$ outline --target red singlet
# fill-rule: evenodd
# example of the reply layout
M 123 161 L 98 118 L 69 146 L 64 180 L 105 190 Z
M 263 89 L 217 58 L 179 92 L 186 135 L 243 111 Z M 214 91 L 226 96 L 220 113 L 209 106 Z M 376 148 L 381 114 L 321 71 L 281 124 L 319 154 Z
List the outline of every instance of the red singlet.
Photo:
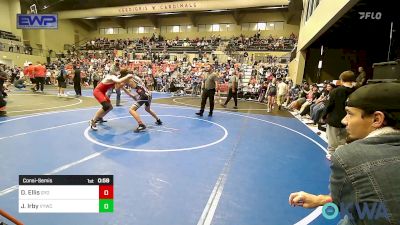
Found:
M 96 87 L 93 92 L 94 97 L 96 98 L 99 103 L 106 102 L 104 101 L 111 102 L 107 95 L 106 94 L 107 90 L 114 88 L 115 84 L 116 83 L 105 84 L 101 82 L 96 86 Z

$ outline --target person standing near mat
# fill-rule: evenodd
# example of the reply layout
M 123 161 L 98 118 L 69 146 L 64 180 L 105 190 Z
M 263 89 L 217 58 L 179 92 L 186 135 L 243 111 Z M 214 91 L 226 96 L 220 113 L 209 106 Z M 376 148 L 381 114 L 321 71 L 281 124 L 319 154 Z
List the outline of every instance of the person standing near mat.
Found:
M 135 75 L 134 75 L 132 79 L 130 79 L 127 83 L 130 87 L 136 89 L 136 94 L 133 94 L 123 86 L 121 87 L 124 91 L 125 93 L 131 97 L 136 101 L 131 107 L 129 111 L 138 124 L 138 126 L 134 131 L 134 132 L 138 132 L 142 131 L 146 129 L 146 126 L 141 119 L 141 118 L 137 111 L 144 103 L 145 105 L 145 110 L 156 120 L 155 124 L 158 125 L 162 125 L 162 121 L 158 117 L 154 111 L 150 108 L 151 104 L 152 96 L 151 92 L 147 89 L 144 83 L 141 79 L 141 78 Z M 121 74 L 125 74 L 128 73 L 127 70 L 123 69 L 125 70 L 121 70 Z
M 268 101 L 267 110 L 268 113 L 272 111 L 274 109 L 275 101 L 277 93 L 277 87 L 275 78 L 273 79 L 272 79 L 268 86 L 268 88 L 266 92 Z
M 36 91 L 38 92 L 42 92 L 43 94 L 45 81 L 46 71 L 47 71 L 46 67 L 39 62 L 38 63 L 34 68 L 34 75 L 36 82 Z
M 90 128 L 93 130 L 97 130 L 97 122 L 106 122 L 103 118 L 105 115 L 113 109 L 111 102 L 109 98 L 106 94 L 108 90 L 114 88 L 116 85 L 118 88 L 126 84 L 124 83 L 133 77 L 131 76 L 133 75 L 124 73 L 125 74 L 121 74 L 118 78 L 116 75 L 107 75 L 96 87 L 93 92 L 93 95 L 102 106 L 96 113 L 94 117 L 90 120 Z
M 331 155 L 331 171 L 329 187 L 330 195 L 316 195 L 307 193 L 303 191 L 291 193 L 289 197 L 289 204 L 293 206 L 300 206 L 306 208 L 315 208 L 323 205 L 323 215 L 331 216 L 338 212 L 340 206 L 340 215 L 345 215 L 338 224 L 343 225 L 361 224 L 366 225 L 389 225 L 400 224 L 400 177 L 399 173 L 400 167 L 400 83 L 377 83 L 363 86 L 353 92 L 346 101 L 345 116 L 341 121 L 346 127 L 347 133 L 346 144 L 336 149 Z M 330 208 L 336 207 L 335 211 L 328 213 Z M 302 177 L 294 179 L 300 181 Z M 302 176 L 301 172 L 297 174 Z
M 340 74 L 339 78 L 341 82 L 341 86 L 333 90 L 329 95 L 329 100 L 323 112 L 322 117 L 327 122 L 326 132 L 328 143 L 328 148 L 327 146 L 328 153 L 325 157 L 330 161 L 331 154 L 340 146 L 346 144 L 346 132 L 345 125 L 343 125 L 341 121 L 346 114 L 345 108 L 346 104 L 346 100 L 348 97 L 355 89 L 353 86 L 353 82 L 355 81 L 356 77 L 352 71 L 345 71 Z
M 67 97 L 68 95 L 64 93 L 64 89 L 66 88 L 66 83 L 67 71 L 65 69 L 64 65 L 61 65 L 60 68 L 59 73 L 58 71 L 57 77 L 58 93 L 58 97 Z
M 283 78 L 278 78 L 277 81 L 278 81 L 277 90 L 277 98 L 278 110 L 281 110 L 283 104 L 287 95 L 288 95 L 289 89 L 288 85 L 281 79 Z
M 74 88 L 76 96 L 76 97 L 80 97 L 82 95 L 81 88 L 81 72 L 80 67 L 81 66 L 77 65 L 75 66 L 74 67 L 74 76 L 73 78 Z
M 34 72 L 35 68 L 33 64 L 32 66 L 32 62 L 28 62 L 28 66 L 24 69 L 24 75 L 28 76 L 30 79 L 32 85 L 31 89 L 32 91 L 36 91 L 36 86 L 35 71 Z
M 210 65 L 207 65 L 207 66 L 204 73 L 203 73 L 205 77 L 204 78 L 202 84 L 202 94 L 201 107 L 199 112 L 195 113 L 195 114 L 199 116 L 203 116 L 204 111 L 207 99 L 208 98 L 209 98 L 210 110 L 208 116 L 212 117 L 214 106 L 214 98 L 217 86 L 218 86 L 218 75 L 215 73 L 213 73 Z
M 229 89 L 227 98 L 224 104 L 222 104 L 222 105 L 225 109 L 228 103 L 231 99 L 233 96 L 235 105 L 233 108 L 235 109 L 239 108 L 237 106 L 238 100 L 237 102 L 238 92 L 238 72 L 236 71 L 231 75 L 228 86 Z

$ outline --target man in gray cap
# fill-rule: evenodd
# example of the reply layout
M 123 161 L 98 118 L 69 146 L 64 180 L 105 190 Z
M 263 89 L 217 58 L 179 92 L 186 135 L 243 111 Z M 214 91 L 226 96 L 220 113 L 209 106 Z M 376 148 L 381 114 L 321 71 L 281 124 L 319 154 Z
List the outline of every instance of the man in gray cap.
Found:
M 343 218 L 339 224 L 343 225 L 352 224 L 365 224 L 372 225 L 400 224 L 400 135 L 400 83 L 381 83 L 363 86 L 350 95 L 347 101 L 346 114 L 342 121 L 347 131 L 347 145 L 338 148 L 332 155 L 330 186 L 331 195 L 313 195 L 302 191 L 293 193 L 289 196 L 289 204 L 309 208 L 317 207 L 329 203 L 340 207 L 340 212 Z M 327 216 L 326 208 L 326 205 L 323 209 L 323 214 Z M 367 207 L 370 213 L 363 213 L 359 210 L 365 211 Z

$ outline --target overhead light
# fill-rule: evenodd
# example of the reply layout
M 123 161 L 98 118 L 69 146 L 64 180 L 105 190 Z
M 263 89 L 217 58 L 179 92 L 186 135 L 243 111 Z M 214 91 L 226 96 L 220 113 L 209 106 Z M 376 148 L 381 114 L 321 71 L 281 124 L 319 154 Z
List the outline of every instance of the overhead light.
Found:
M 138 16 L 136 15 L 120 15 L 122 16 L 117 16 L 120 17 L 126 18 Z
M 5 56 L 4 54 L 3 58 L 7 58 L 6 54 Z
M 229 23 L 228 25 L 227 23 L 226 27 L 230 27 Z
M 283 6 L 274 6 L 259 8 L 262 9 L 284 9 L 289 7 L 287 6 L 281 5 Z
M 87 17 L 83 19 L 89 19 L 89 20 L 93 19 L 97 19 L 99 17 Z
M 227 11 L 229 10 L 223 9 L 219 10 L 210 10 L 207 12 L 217 13 L 218 12 L 222 12 Z
M 186 27 L 189 29 L 192 27 L 190 25 Z
M 161 13 L 157 15 L 171 15 L 180 14 L 177 12 L 167 12 L 165 13 Z

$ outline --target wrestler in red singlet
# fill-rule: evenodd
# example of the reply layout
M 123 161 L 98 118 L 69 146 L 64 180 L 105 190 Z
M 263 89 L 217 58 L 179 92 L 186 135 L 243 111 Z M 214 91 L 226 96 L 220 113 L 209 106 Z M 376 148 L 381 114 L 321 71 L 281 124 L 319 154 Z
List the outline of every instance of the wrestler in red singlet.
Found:
M 114 75 L 107 75 L 96 87 L 93 92 L 93 95 L 102 106 L 96 113 L 94 117 L 90 121 L 89 123 L 92 130 L 97 130 L 97 122 L 106 122 L 103 118 L 105 115 L 113 109 L 113 107 L 109 98 L 106 94 L 107 90 L 114 88 L 116 85 L 119 86 L 123 86 L 125 82 L 131 78 L 132 78 L 132 75 L 130 74 L 127 75 L 127 71 L 121 71 L 121 75 L 122 76 L 118 77 Z
M 110 89 L 115 87 L 115 83 L 105 84 L 102 82 L 100 82 L 96 87 L 93 92 L 94 97 L 96 98 L 99 103 L 106 102 L 104 101 L 111 102 L 107 95 L 106 96 L 106 92 Z

